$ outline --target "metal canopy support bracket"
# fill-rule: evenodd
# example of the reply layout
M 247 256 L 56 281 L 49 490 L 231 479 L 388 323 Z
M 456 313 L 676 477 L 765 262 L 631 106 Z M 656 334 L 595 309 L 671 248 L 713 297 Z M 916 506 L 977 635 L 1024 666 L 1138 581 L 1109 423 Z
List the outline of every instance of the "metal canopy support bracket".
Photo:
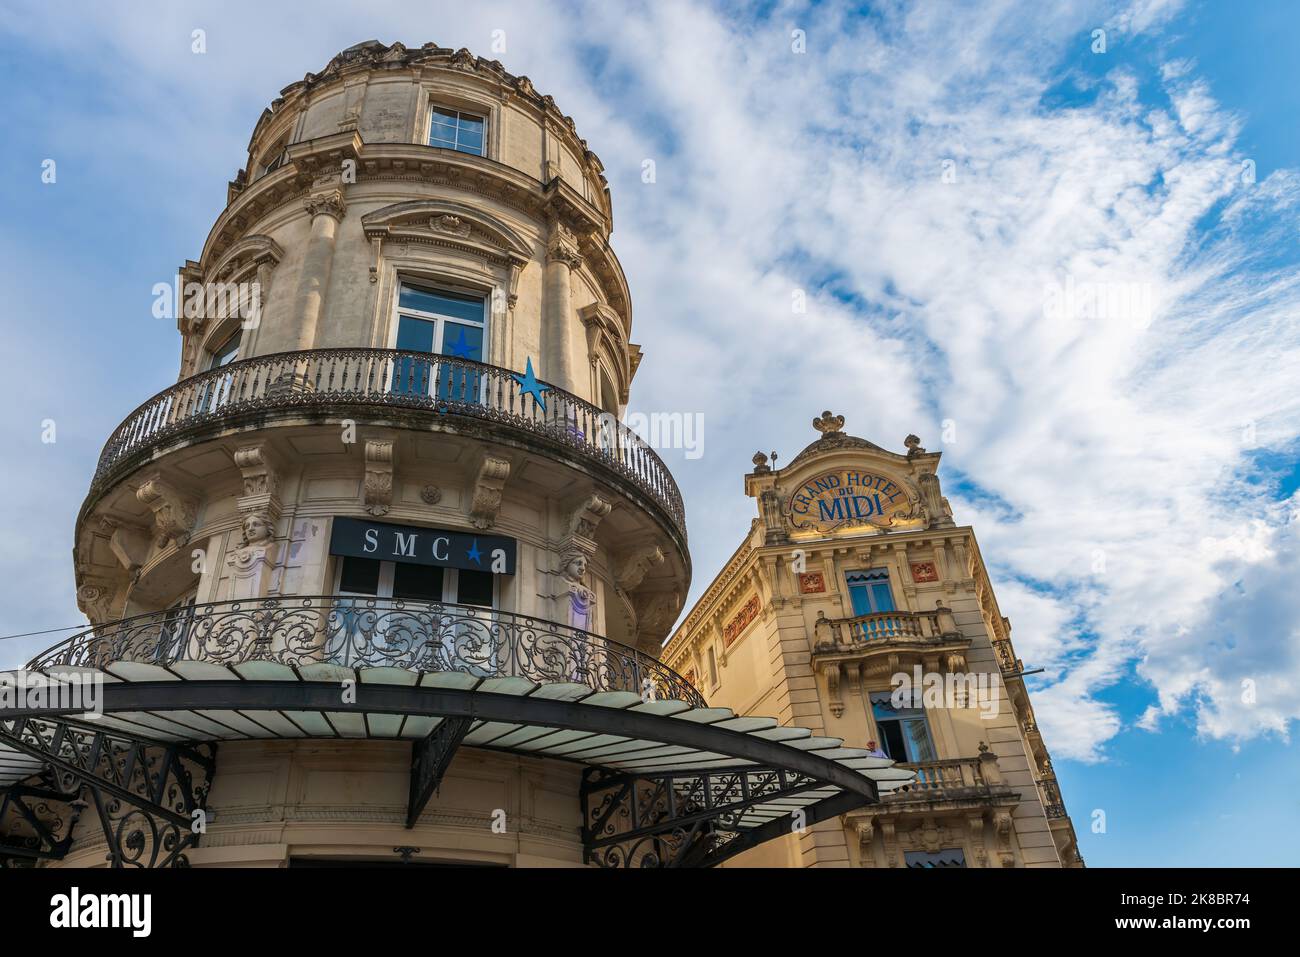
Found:
M 0 789 L 0 867 L 10 866 L 19 861 L 27 865 L 42 859 L 63 859 L 72 842 L 72 832 L 80 812 L 80 806 L 76 805 L 77 793 L 63 793 L 47 785 L 50 775 L 46 773 Z
M 433 794 L 437 789 L 457 750 L 472 724 L 472 719 L 465 717 L 449 717 L 444 719 L 423 739 L 412 744 L 412 761 L 410 775 L 410 787 L 406 828 L 412 829 Z
M 798 823 L 814 824 L 828 816 L 868 803 L 869 798 L 853 793 L 843 793 L 776 819 L 746 826 L 742 822 L 747 810 L 761 804 L 777 804 L 808 791 L 826 788 L 826 784 L 811 776 L 779 768 L 749 767 L 733 769 L 667 772 L 660 774 L 627 774 L 589 767 L 584 773 L 580 792 L 585 862 L 605 867 L 675 867 L 710 866 L 757 844 L 793 830 Z
M 63 799 L 70 803 L 83 787 L 89 790 L 103 830 L 112 867 L 187 867 L 184 850 L 196 845 L 201 833 L 195 812 L 204 808 L 215 770 L 215 744 L 185 744 L 158 742 L 115 729 L 97 728 L 64 718 L 32 717 L 0 718 L 0 743 L 43 760 Z

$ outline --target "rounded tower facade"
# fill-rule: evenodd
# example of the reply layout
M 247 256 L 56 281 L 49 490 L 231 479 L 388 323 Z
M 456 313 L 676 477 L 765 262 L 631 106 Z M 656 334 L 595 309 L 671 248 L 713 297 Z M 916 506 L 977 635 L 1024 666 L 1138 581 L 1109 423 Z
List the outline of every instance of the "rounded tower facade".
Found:
M 242 168 L 197 260 L 186 262 L 155 308 L 173 308 L 181 338 L 179 379 L 133 411 L 107 440 L 76 525 L 77 601 L 93 626 L 34 659 L 17 678 L 101 688 L 91 721 L 79 699 L 0 713 L 0 861 L 115 866 L 234 865 L 410 860 L 499 865 L 710 866 L 759 842 L 871 802 L 912 775 L 835 739 L 715 707 L 658 657 L 691 581 L 682 496 L 656 452 L 619 422 L 639 363 L 626 280 L 609 242 L 613 213 L 600 162 L 552 100 L 496 63 L 460 50 L 370 42 L 353 46 L 284 91 L 259 118 Z

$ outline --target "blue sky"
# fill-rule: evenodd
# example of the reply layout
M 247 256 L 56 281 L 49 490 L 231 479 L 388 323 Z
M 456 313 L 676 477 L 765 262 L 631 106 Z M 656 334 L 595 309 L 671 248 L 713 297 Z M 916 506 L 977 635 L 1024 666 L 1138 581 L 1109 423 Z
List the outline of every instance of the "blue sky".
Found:
M 633 389 L 633 409 L 705 413 L 705 456 L 665 453 L 686 497 L 698 593 L 737 544 L 754 512 L 740 484 L 756 447 L 790 458 L 815 436 L 807 422 L 825 407 L 847 415 L 847 430 L 899 451 L 909 431 L 943 453 L 945 486 L 959 521 L 974 525 L 1020 655 L 1033 668 L 1036 706 L 1089 864 L 1292 864 L 1297 852 L 1300 770 L 1288 733 L 1300 711 L 1300 526 L 1295 519 L 1300 452 L 1298 225 L 1300 80 L 1294 58 L 1300 15 L 1292 3 L 836 4 L 369 4 L 23 4 L 0 0 L 0 60 L 8 147 L 0 155 L 0 253 L 10 374 L 0 386 L 8 467 L 0 475 L 0 596 L 5 634 L 73 624 L 72 525 L 103 440 L 134 406 L 175 379 L 180 342 L 171 323 L 151 317 L 152 288 L 199 252 L 260 112 L 279 89 L 359 40 L 434 42 L 493 56 L 555 97 L 605 164 L 616 207 L 615 245 L 634 293 L 634 336 L 647 354 Z M 1049 290 L 1069 286 L 1149 292 L 1151 308 L 1108 319 L 1047 309 Z M 0 667 L 17 664 L 46 642 L 0 641 Z M 793 291 L 808 294 L 808 314 L 791 315 Z M 207 53 L 191 52 L 192 30 L 207 30 Z M 40 183 L 44 159 L 57 161 L 57 183 Z M 642 182 L 643 160 L 655 159 L 656 182 Z M 492 52 L 492 30 L 505 30 L 506 51 Z M 57 442 L 40 441 L 44 421 L 55 421 Z M 805 31 L 806 52 L 791 50 L 794 29 Z

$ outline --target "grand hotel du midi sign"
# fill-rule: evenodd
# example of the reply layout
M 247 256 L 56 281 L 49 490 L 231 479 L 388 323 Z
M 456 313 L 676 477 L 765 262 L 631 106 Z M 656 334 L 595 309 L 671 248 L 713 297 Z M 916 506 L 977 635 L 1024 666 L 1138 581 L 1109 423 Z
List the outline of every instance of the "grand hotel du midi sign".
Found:
M 867 524 L 881 526 L 891 525 L 895 519 L 909 517 L 914 507 L 912 499 L 897 482 L 874 472 L 848 469 L 840 469 L 822 473 L 806 481 L 789 498 L 786 515 L 794 529 L 828 532 L 843 526 Z

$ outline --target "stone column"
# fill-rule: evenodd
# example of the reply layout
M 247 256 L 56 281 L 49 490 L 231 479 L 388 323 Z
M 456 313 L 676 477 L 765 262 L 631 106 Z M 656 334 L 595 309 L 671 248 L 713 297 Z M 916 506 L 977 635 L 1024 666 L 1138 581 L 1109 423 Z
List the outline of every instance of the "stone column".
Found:
M 297 332 L 297 350 L 314 349 L 319 317 L 332 266 L 338 225 L 345 214 L 345 204 L 340 189 L 307 198 L 303 204 L 311 216 L 311 231 L 306 248 L 294 301 L 293 325 Z
M 543 325 L 542 338 L 543 355 L 542 378 L 559 388 L 572 392 L 578 391 L 571 355 L 572 326 L 575 320 L 572 301 L 571 272 L 582 265 L 575 238 L 571 230 L 557 220 L 552 222 L 550 238 L 547 246 L 544 279 L 542 320 Z

